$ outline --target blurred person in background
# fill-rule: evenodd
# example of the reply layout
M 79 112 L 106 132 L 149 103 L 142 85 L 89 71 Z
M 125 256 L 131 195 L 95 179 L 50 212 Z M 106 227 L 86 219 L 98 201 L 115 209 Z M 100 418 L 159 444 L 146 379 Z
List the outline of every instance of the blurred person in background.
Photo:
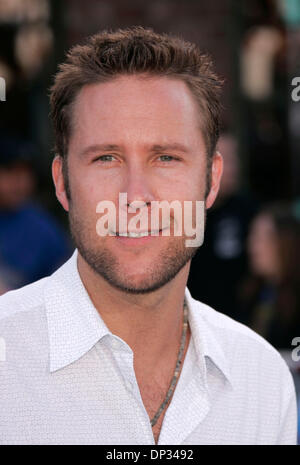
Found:
M 241 317 L 244 322 L 265 338 L 278 349 L 291 349 L 292 338 L 300 335 L 300 222 L 293 214 L 292 208 L 288 205 L 272 205 L 261 210 L 255 218 L 251 226 L 248 242 L 248 248 L 251 270 L 250 274 L 245 280 L 240 290 L 240 301 Z
M 239 309 L 237 303 L 237 288 L 242 275 L 247 274 L 248 266 L 246 244 L 246 240 L 250 223 L 257 209 L 255 200 L 241 190 L 240 182 L 241 171 L 238 153 L 237 140 L 231 132 L 223 132 L 218 143 L 218 149 L 224 160 L 224 168 L 218 197 L 213 207 L 208 211 L 204 243 L 193 258 L 188 282 L 188 286 L 193 297 L 206 303 L 231 317 L 239 320 Z
M 33 195 L 35 190 L 36 176 L 34 165 L 34 149 L 29 143 L 15 137 L 1 135 L 0 140 L 0 284 L 0 293 L 23 286 L 50 274 L 64 262 L 70 256 L 72 249 L 66 235 L 50 214 L 33 201 Z

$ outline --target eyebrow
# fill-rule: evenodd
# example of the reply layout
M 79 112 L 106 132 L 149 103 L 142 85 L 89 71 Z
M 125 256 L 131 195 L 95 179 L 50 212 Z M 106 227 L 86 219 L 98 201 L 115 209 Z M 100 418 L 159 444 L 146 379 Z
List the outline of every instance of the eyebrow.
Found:
M 178 143 L 172 143 L 168 144 L 156 144 L 152 146 L 151 145 L 150 151 L 153 152 L 158 152 L 162 151 L 175 150 L 180 151 L 185 153 L 189 153 L 190 151 L 187 147 L 182 144 Z
M 120 149 L 120 146 L 112 144 L 97 144 L 89 146 L 81 151 L 79 155 L 80 157 L 84 157 L 94 153 L 98 151 L 115 151 Z
M 121 146 L 114 144 L 95 144 L 90 146 L 89 146 L 80 152 L 79 156 L 84 157 L 94 153 L 98 151 L 116 151 L 121 149 Z M 150 147 L 149 151 L 154 153 L 159 152 L 171 150 L 175 150 L 186 153 L 189 153 L 190 151 L 185 145 L 178 143 L 170 143 L 168 144 L 155 144 Z

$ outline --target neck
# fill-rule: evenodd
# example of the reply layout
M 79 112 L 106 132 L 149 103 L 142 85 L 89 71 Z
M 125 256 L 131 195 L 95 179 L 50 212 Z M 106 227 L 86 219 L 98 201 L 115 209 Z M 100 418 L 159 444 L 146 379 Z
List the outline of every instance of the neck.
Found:
M 145 361 L 151 366 L 161 359 L 161 354 L 167 355 L 174 353 L 174 348 L 178 347 L 182 332 L 184 294 L 189 271 L 190 262 L 183 268 L 172 281 L 155 291 L 147 294 L 132 294 L 124 292 L 113 287 L 105 280 L 91 269 L 78 252 L 78 270 L 83 283 L 96 309 L 111 332 L 125 341 L 132 349 L 136 358 Z

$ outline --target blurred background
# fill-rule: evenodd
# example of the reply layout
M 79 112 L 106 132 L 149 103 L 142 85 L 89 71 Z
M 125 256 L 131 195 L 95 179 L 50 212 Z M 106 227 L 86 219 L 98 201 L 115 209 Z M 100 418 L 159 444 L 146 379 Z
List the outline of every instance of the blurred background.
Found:
M 218 73 L 225 79 L 223 99 L 222 131 L 219 148 L 225 160 L 225 169 L 220 194 L 216 203 L 208 213 L 204 244 L 193 259 L 188 285 L 193 296 L 235 319 L 246 324 L 262 335 L 282 353 L 291 368 L 300 400 L 300 349 L 292 351 L 300 342 L 292 340 L 300 335 L 300 155 L 300 86 L 300 26 L 300 0 L 220 0 L 214 3 L 203 0 L 27 0 L 0 0 L 0 294 L 27 284 L 50 274 L 70 256 L 74 248 L 68 233 L 66 214 L 56 200 L 50 173 L 53 139 L 49 116 L 48 92 L 57 68 L 69 47 L 99 30 L 137 25 L 152 27 L 159 32 L 170 32 L 197 43 L 201 49 L 212 56 Z

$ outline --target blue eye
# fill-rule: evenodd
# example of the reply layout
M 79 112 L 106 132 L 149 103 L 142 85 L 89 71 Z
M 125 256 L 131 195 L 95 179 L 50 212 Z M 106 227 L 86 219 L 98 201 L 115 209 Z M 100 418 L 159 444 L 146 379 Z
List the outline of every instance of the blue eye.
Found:
M 108 162 L 113 161 L 114 157 L 115 156 L 109 155 L 103 155 L 98 157 L 94 160 L 97 161 Z
M 167 161 L 165 162 L 169 161 L 176 160 L 176 158 L 172 156 L 166 155 L 162 155 L 158 158 L 162 159 L 162 161 Z

